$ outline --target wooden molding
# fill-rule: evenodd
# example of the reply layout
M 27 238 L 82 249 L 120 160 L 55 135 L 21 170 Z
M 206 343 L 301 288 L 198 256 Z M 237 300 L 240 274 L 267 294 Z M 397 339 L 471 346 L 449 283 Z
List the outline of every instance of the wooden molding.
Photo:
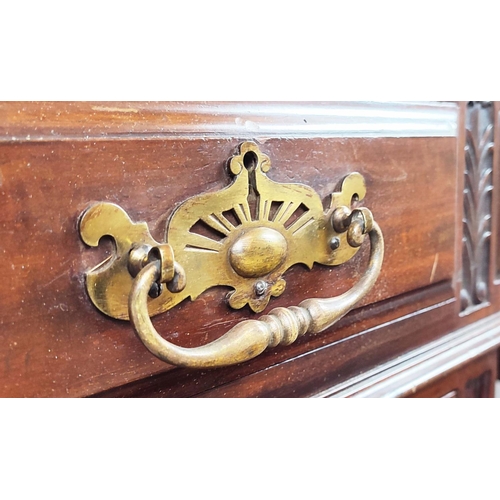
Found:
M 402 397 L 412 394 L 422 387 L 452 371 L 464 365 L 478 357 L 496 349 L 500 346 L 500 312 L 459 330 L 442 338 L 386 364 L 317 395 L 316 397 Z
M 117 138 L 143 138 L 200 136 L 207 137 L 229 136 L 262 140 L 273 137 L 457 137 L 459 108 L 456 103 L 444 102 L 427 103 L 405 102 L 312 102 L 190 102 L 186 103 L 166 102 L 0 102 L 0 142 L 32 142 L 90 140 Z

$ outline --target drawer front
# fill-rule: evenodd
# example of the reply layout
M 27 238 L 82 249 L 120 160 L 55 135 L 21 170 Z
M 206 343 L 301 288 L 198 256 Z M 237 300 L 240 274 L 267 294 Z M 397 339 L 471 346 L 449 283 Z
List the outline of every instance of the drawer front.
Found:
M 274 182 L 308 184 L 325 201 L 344 177 L 358 171 L 366 179 L 367 195 L 361 204 L 370 208 L 384 233 L 385 257 L 380 277 L 360 306 L 378 324 L 373 308 L 434 284 L 440 290 L 427 301 L 427 307 L 453 298 L 458 214 L 458 106 L 453 104 L 399 105 L 294 104 L 290 105 L 249 104 L 240 109 L 235 105 L 144 105 L 135 111 L 91 103 L 34 105 L 7 103 L 0 108 L 3 126 L 0 130 L 0 252 L 2 259 L 0 334 L 3 340 L 0 391 L 3 396 L 78 396 L 96 394 L 155 374 L 174 373 L 171 395 L 191 395 L 359 333 L 355 326 L 332 328 L 314 337 L 304 337 L 291 346 L 271 349 L 243 365 L 196 376 L 161 361 L 150 355 L 135 335 L 129 322 L 109 318 L 95 309 L 85 289 L 85 273 L 114 252 L 110 241 L 105 241 L 97 248 L 88 248 L 79 237 L 78 219 L 92 202 L 118 203 L 135 221 L 146 221 L 155 240 L 163 242 L 168 219 L 179 204 L 195 195 L 217 191 L 228 185 L 227 161 L 244 141 L 254 141 L 273 163 L 268 175 Z M 193 302 L 187 300 L 152 320 L 167 341 L 192 348 L 216 339 L 242 320 L 259 317 L 248 308 L 233 311 L 226 302 L 227 288 L 210 288 Z M 295 305 L 307 298 L 335 296 L 349 289 L 365 274 L 370 245 L 366 242 L 356 256 L 339 267 L 314 266 L 310 271 L 300 264 L 286 272 L 287 291 L 272 300 L 264 313 L 275 307 Z M 208 386 L 198 383 L 204 376 Z

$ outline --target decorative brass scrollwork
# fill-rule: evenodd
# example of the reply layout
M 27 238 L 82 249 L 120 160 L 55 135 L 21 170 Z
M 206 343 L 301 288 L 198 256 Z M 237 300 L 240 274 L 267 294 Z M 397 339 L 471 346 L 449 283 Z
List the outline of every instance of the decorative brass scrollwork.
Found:
M 102 236 L 111 236 L 117 245 L 115 255 L 87 273 L 87 289 L 91 299 L 98 309 L 114 318 L 131 320 L 138 335 L 151 352 L 165 361 L 182 366 L 205 367 L 224 366 L 253 358 L 269 346 L 291 343 L 300 335 L 322 331 L 349 311 L 372 287 L 379 273 L 383 258 L 383 237 L 369 210 L 365 208 L 351 209 L 352 200 L 362 200 L 366 193 L 364 178 L 358 173 L 349 174 L 343 181 L 339 191 L 332 194 L 326 211 L 316 191 L 306 185 L 277 183 L 266 177 L 272 162 L 252 141 L 240 145 L 240 152 L 229 160 L 229 170 L 235 180 L 227 187 L 217 192 L 199 195 L 185 201 L 172 215 L 166 231 L 165 243 L 159 243 L 152 238 L 146 223 L 134 223 L 118 205 L 101 202 L 88 208 L 80 219 L 80 233 L 84 242 L 91 246 L 97 246 Z M 359 283 L 347 293 L 332 299 L 309 299 L 297 307 L 276 309 L 259 321 L 253 320 L 242 322 L 221 338 L 205 346 L 192 349 L 181 348 L 166 341 L 154 330 L 149 317 L 167 310 L 189 297 L 194 300 L 208 288 L 222 285 L 235 289 L 228 296 L 228 304 L 236 310 L 247 305 L 255 312 L 263 312 L 272 296 L 280 296 L 287 285 L 282 275 L 292 266 L 301 262 L 310 268 L 316 263 L 331 266 L 344 263 L 356 254 L 366 234 L 370 235 L 372 249 L 368 271 Z

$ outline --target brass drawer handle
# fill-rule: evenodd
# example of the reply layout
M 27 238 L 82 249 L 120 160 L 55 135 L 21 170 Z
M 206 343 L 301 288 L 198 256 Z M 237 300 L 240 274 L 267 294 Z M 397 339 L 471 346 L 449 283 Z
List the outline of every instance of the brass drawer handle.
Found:
M 307 333 L 317 334 L 331 326 L 351 310 L 372 288 L 381 270 L 384 251 L 383 237 L 378 225 L 374 221 L 370 233 L 371 253 L 367 272 L 356 285 L 347 292 L 337 297 L 326 299 L 308 299 L 300 303 L 298 307 L 277 308 L 258 320 L 244 320 L 220 338 L 204 346 L 193 348 L 185 348 L 177 346 L 167 341 L 158 334 L 150 319 L 147 307 L 148 293 L 151 287 L 160 277 L 160 261 L 152 262 L 140 271 L 134 282 L 129 300 L 129 312 L 131 321 L 138 336 L 150 352 L 163 361 L 179 366 L 198 368 L 209 368 L 226 366 L 246 361 L 257 356 L 269 347 L 291 344 L 299 337 Z
M 360 173 L 349 174 L 331 195 L 326 210 L 319 195 L 310 187 L 300 184 L 286 184 L 275 182 L 267 176 L 272 161 L 252 142 L 245 142 L 229 160 L 228 170 L 234 181 L 221 191 L 198 195 L 183 202 L 170 217 L 164 242 L 155 241 L 144 222 L 134 223 L 120 206 L 110 203 L 96 203 L 83 212 L 79 226 L 81 238 L 90 246 L 97 246 L 104 235 L 112 236 L 115 243 L 115 253 L 86 274 L 87 291 L 94 305 L 105 314 L 118 319 L 130 319 L 139 337 L 152 353 L 163 360 L 176 365 L 203 368 L 229 365 L 251 359 L 270 346 L 290 344 L 306 332 L 317 333 L 329 327 L 356 305 L 374 285 L 382 265 L 384 249 L 382 233 L 367 208 L 357 206 L 364 197 L 367 189 Z M 163 339 L 153 327 L 150 317 L 170 309 L 187 298 L 194 300 L 206 290 L 217 285 L 235 289 L 228 296 L 228 305 L 237 310 L 247 305 L 255 312 L 263 312 L 271 298 L 282 294 L 287 286 L 283 274 L 295 264 L 336 266 L 348 261 L 358 252 L 367 233 L 370 237 L 371 253 L 368 269 L 363 278 L 348 292 L 335 298 L 305 300 L 297 307 L 277 308 L 258 320 L 243 321 L 217 340 L 204 346 L 189 349 L 176 346 Z

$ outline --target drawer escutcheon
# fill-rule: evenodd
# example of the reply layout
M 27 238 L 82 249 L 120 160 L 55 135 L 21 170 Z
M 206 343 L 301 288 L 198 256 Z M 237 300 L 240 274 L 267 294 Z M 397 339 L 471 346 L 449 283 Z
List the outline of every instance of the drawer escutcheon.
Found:
M 94 305 L 105 314 L 118 319 L 130 319 L 138 335 L 151 352 L 164 361 L 182 366 L 201 367 L 225 366 L 253 358 L 269 346 L 292 343 L 300 334 L 321 332 L 346 314 L 373 286 L 379 274 L 383 258 L 383 236 L 369 209 L 363 208 L 351 209 L 352 202 L 362 200 L 366 193 L 365 181 L 359 173 L 352 173 L 343 180 L 339 191 L 333 192 L 326 211 L 318 194 L 310 186 L 278 183 L 267 177 L 272 161 L 252 142 L 245 142 L 229 161 L 229 171 L 234 177 L 233 183 L 221 190 L 192 197 L 181 204 L 171 216 L 166 232 L 165 242 L 157 242 L 151 235 L 145 222 L 134 223 L 120 206 L 109 203 L 94 204 L 85 211 L 80 220 L 80 235 L 88 246 L 98 246 L 103 235 L 113 237 L 115 244 L 115 254 L 85 274 L 87 290 Z M 233 288 L 227 299 L 231 307 L 239 309 L 247 305 L 255 312 L 263 312 L 272 296 L 280 296 L 287 285 L 282 275 L 293 265 L 301 263 L 311 268 L 316 263 L 331 266 L 342 264 L 354 256 L 363 242 L 366 233 L 370 236 L 371 252 L 368 270 L 361 280 L 347 293 L 331 299 L 308 299 L 296 307 L 276 309 L 259 320 L 244 321 L 214 342 L 198 348 L 186 349 L 170 344 L 157 333 L 149 318 L 170 309 L 189 297 L 194 300 L 207 289 L 221 285 Z

